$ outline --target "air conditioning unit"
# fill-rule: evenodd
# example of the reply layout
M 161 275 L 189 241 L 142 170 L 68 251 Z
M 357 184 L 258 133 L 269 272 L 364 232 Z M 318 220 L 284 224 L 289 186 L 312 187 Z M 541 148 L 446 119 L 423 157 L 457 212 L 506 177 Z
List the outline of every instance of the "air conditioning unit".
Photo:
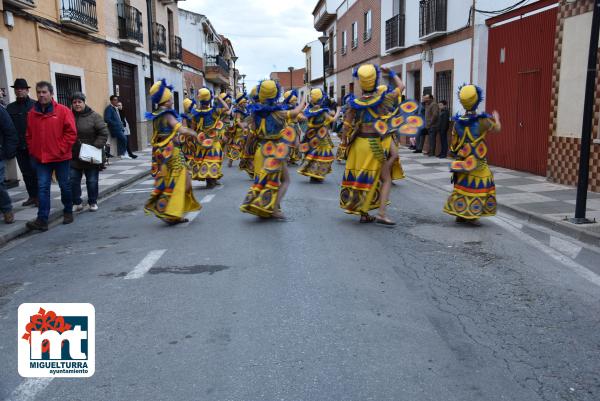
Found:
M 430 64 L 434 63 L 433 62 L 433 50 L 426 50 L 421 53 L 421 60 Z

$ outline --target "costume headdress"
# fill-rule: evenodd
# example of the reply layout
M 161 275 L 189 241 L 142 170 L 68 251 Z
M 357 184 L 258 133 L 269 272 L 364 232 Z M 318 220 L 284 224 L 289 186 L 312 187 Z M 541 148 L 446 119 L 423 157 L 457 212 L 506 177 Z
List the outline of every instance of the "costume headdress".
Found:
M 164 103 L 171 99 L 172 96 L 173 86 L 167 85 L 166 81 L 167 80 L 163 78 L 153 84 L 149 91 L 151 98 L 152 102 L 159 105 Z
M 243 102 L 247 102 L 248 101 L 248 97 L 246 93 L 247 92 L 241 92 L 243 93 L 239 94 L 235 100 L 236 104 L 239 104 Z
M 354 70 L 353 76 L 358 79 L 362 90 L 366 92 L 371 92 L 375 90 L 379 83 L 380 75 L 380 70 L 378 66 L 373 64 L 362 64 L 359 68 Z
M 258 94 L 258 86 L 256 85 L 257 86 L 253 86 L 250 92 L 250 99 L 253 101 L 257 101 L 258 99 L 257 92 Z
M 327 96 L 323 91 L 321 88 L 315 88 L 310 91 L 310 101 L 311 105 L 315 106 L 316 105 L 323 105 L 323 103 L 327 100 Z
M 279 98 L 280 94 L 280 87 L 278 83 L 273 80 L 264 80 L 259 83 L 257 90 L 258 98 L 260 103 L 273 103 Z
M 459 89 L 458 96 L 460 101 L 462 105 L 466 111 L 475 111 L 483 100 L 483 93 L 482 89 L 478 86 L 470 84 L 464 84 Z
M 283 95 L 284 99 L 283 103 L 289 105 L 294 105 L 297 103 L 298 99 L 298 95 L 297 90 L 293 89 L 293 90 L 286 91 Z
M 194 99 L 187 98 L 183 100 L 183 105 L 184 113 L 190 113 L 193 109 L 194 107 L 197 103 L 195 99 Z
M 203 105 L 209 105 L 213 97 L 212 91 L 205 87 L 198 90 L 198 98 L 200 102 Z

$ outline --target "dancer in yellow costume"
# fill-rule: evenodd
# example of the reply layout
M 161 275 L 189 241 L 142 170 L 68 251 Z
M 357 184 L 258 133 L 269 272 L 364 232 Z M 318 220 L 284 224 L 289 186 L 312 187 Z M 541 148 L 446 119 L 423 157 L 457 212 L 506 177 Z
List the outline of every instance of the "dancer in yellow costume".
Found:
M 277 104 L 280 93 L 279 84 L 272 80 L 265 80 L 260 83 L 257 90 L 259 101 L 251 106 L 251 125 L 257 140 L 257 147 L 254 160 L 255 172 L 254 183 L 247 194 L 240 208 L 242 212 L 249 213 L 264 218 L 286 219 L 281 210 L 281 203 L 289 184 L 289 176 L 287 165 L 290 144 L 295 142 L 295 131 L 286 124 L 301 113 L 305 105 L 303 100 L 294 110 L 285 110 L 284 106 Z
M 231 111 L 227 105 L 221 98 L 217 97 L 217 101 L 221 104 L 222 108 L 216 108 L 212 106 L 213 94 L 208 88 L 202 88 L 198 92 L 199 107 L 192 110 L 193 124 L 198 135 L 198 140 L 200 144 L 197 159 L 202 160 L 198 172 L 194 171 L 193 179 L 207 182 L 207 188 L 214 188 L 218 183 L 218 179 L 222 177 L 222 166 L 223 158 L 222 141 L 224 136 L 225 124 L 221 119 Z
M 302 114 L 300 114 L 292 121 L 288 121 L 288 125 L 294 129 L 296 133 L 296 140 L 294 144 L 290 144 L 290 152 L 288 164 L 292 165 L 296 165 L 297 162 L 301 161 L 301 155 L 299 147 L 300 143 L 300 139 L 302 136 L 302 131 L 300 126 L 300 122 L 306 120 Z M 294 89 L 285 92 L 283 96 L 283 105 L 289 110 L 293 110 L 297 106 L 298 98 L 298 92 Z
M 243 93 L 237 97 L 235 106 L 232 110 L 233 129 L 232 130 L 231 137 L 228 141 L 227 150 L 227 156 L 229 160 L 229 166 L 232 166 L 233 161 L 240 160 L 243 148 L 244 148 L 248 132 L 248 127 L 249 113 L 247 109 L 248 101 L 246 93 Z
M 188 212 L 199 210 L 202 208 L 193 195 L 190 176 L 186 167 L 185 158 L 181 148 L 180 137 L 193 137 L 197 134 L 192 130 L 182 126 L 177 113 L 173 108 L 172 92 L 173 87 L 167 85 L 164 79 L 155 83 L 150 90 L 153 103 L 159 106 L 155 112 L 146 114 L 146 118 L 152 121 L 153 129 L 153 135 L 151 140 L 152 150 L 152 175 L 154 179 L 154 188 L 145 206 L 144 210 L 149 214 L 153 214 L 169 225 L 179 224 L 187 221 L 184 216 Z
M 186 163 L 191 173 L 192 178 L 199 173 L 202 162 L 202 157 L 203 149 L 198 141 L 197 137 L 187 136 L 180 136 L 181 147 L 186 159 Z M 184 112 L 181 116 L 183 125 L 195 131 L 192 112 L 197 103 L 195 99 L 187 98 L 183 100 L 183 108 Z
M 240 159 L 239 168 L 244 171 L 246 171 L 250 178 L 250 179 L 254 179 L 254 157 L 256 150 L 256 137 L 252 129 L 252 123 L 247 128 L 246 135 L 244 141 L 244 146 L 242 147 L 242 151 Z M 257 94 L 257 90 L 258 86 L 254 86 L 251 90 L 249 95 L 248 106 L 248 110 L 258 101 Z
M 459 99 L 466 111 L 464 115 L 454 117 L 453 141 L 450 150 L 456 156 L 456 160 L 452 162 L 450 167 L 454 189 L 444 207 L 444 212 L 456 217 L 457 223 L 468 223 L 479 226 L 479 218 L 496 215 L 497 204 L 494 177 L 489 168 L 486 157 L 488 149 L 486 143 L 486 137 L 489 132 L 498 132 L 501 128 L 499 115 L 495 110 L 492 116 L 486 113 L 478 113 L 477 109 L 483 98 L 482 90 L 474 85 L 464 85 L 459 92 Z
M 392 165 L 391 176 L 392 181 L 401 180 L 406 178 L 400 159 L 399 153 L 397 150 L 399 146 L 399 139 L 400 135 L 395 135 L 396 130 L 393 126 L 388 126 L 388 131 L 382 138 L 382 145 L 384 150 L 384 154 L 387 159 L 392 151 L 391 147 L 395 147 L 395 154 L 397 154 L 397 158 Z M 377 89 L 379 94 L 385 97 L 392 91 L 394 95 L 398 95 L 398 99 L 391 101 L 384 101 L 383 105 L 388 108 L 388 113 L 393 115 L 397 113 L 396 107 L 397 108 L 401 99 L 401 92 L 396 88 L 390 88 L 386 85 L 379 85 Z
M 333 147 L 333 143 L 330 136 L 330 124 L 337 119 L 341 110 L 339 107 L 335 114 L 323 105 L 326 100 L 326 96 L 321 89 L 312 89 L 310 93 L 310 104 L 304 112 L 304 117 L 308 118 L 308 128 L 304 140 L 303 139 L 305 153 L 304 162 L 298 173 L 311 178 L 311 182 L 322 182 L 324 179 L 332 170 L 331 166 L 334 160 Z
M 397 86 L 394 90 L 378 92 L 377 88 L 380 77 L 380 68 L 371 64 L 366 64 L 355 70 L 354 75 L 358 79 L 363 93 L 361 97 L 348 99 L 349 107 L 344 119 L 343 137 L 347 140 L 347 158 L 340 196 L 340 207 L 348 213 L 360 215 L 360 223 L 376 222 L 390 227 L 396 224 L 386 216 L 386 207 L 389 201 L 393 169 L 399 153 L 391 135 L 414 135 L 419 127 L 423 125 L 423 119 L 413 114 L 417 111 L 417 103 L 410 101 L 399 104 L 400 95 L 404 88 L 404 84 L 396 74 L 388 69 L 382 69 Z M 379 208 L 378 216 L 369 216 L 369 211 Z
M 338 146 L 336 153 L 336 159 L 339 163 L 343 163 L 346 159 L 347 147 L 347 140 L 343 135 L 343 131 L 338 133 L 340 139 L 340 143 Z M 345 116 L 348 110 L 348 101 L 353 95 L 349 94 L 343 97 L 342 104 L 342 108 L 341 110 L 342 116 Z

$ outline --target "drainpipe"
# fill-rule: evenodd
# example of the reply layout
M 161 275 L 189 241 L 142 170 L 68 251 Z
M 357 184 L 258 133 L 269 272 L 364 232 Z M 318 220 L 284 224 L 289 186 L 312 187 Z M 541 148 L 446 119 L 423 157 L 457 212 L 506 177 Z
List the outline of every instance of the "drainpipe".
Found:
M 153 56 L 152 51 L 153 53 L 153 31 L 152 4 L 152 0 L 146 0 L 147 8 L 147 15 L 148 33 L 149 55 L 150 76 L 152 84 L 154 83 L 154 75 Z
M 475 16 L 476 4 L 476 0 L 472 0 L 471 17 L 472 32 L 471 47 L 471 52 L 470 79 L 470 83 L 473 83 L 474 71 L 474 56 L 475 50 L 474 52 L 475 46 Z

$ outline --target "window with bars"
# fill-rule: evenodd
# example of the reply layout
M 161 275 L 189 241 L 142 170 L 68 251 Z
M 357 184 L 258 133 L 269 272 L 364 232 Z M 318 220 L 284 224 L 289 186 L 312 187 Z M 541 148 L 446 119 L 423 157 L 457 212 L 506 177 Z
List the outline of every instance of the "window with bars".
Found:
M 71 106 L 71 97 L 74 92 L 82 92 L 81 77 L 57 73 L 55 76 L 56 80 L 56 94 L 57 102 L 66 106 L 69 107 Z
M 357 47 L 358 45 L 358 26 L 357 22 L 353 22 L 352 25 L 352 47 L 353 49 Z
M 448 110 L 452 116 L 452 93 L 453 89 L 452 78 L 452 73 L 451 69 L 446 71 L 441 71 L 436 73 L 436 87 L 435 85 L 436 93 L 436 101 L 439 102 L 443 100 L 448 101 Z
M 371 10 L 368 10 L 364 15 L 364 26 L 363 41 L 367 41 L 371 39 L 372 35 L 372 15 Z

